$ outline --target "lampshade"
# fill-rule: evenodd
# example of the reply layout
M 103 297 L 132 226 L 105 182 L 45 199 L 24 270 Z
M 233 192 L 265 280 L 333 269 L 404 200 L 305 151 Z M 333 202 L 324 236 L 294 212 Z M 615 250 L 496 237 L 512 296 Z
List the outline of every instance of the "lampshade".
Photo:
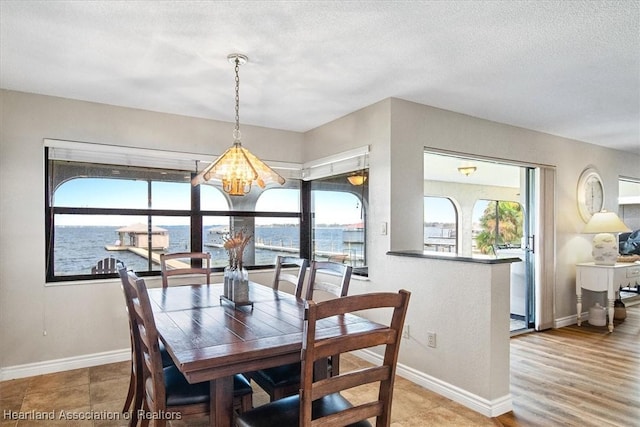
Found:
M 583 233 L 589 234 L 598 233 L 612 233 L 627 232 L 631 231 L 621 220 L 616 213 L 603 210 L 594 214 L 583 229 Z
M 227 59 L 235 65 L 235 113 L 236 124 L 233 132 L 234 144 L 217 159 L 192 179 L 192 185 L 198 185 L 213 179 L 221 180 L 223 191 L 233 196 L 243 196 L 249 192 L 254 181 L 261 189 L 271 183 L 285 184 L 285 179 L 241 145 L 241 134 L 239 128 L 239 66 L 249 60 L 245 55 L 237 54 L 230 54 Z
M 234 145 L 226 150 L 218 159 L 208 166 L 197 176 L 191 181 L 195 185 L 214 179 L 222 181 L 222 190 L 231 195 L 244 195 L 249 192 L 254 181 L 262 188 L 269 184 L 274 183 L 284 184 L 285 180 L 278 174 L 244 147 L 243 148 L 238 140 Z
M 477 170 L 477 167 L 473 166 L 461 166 L 457 168 L 460 173 L 466 175 L 464 176 L 468 176 L 473 173 Z
M 348 176 L 347 179 L 352 185 L 356 186 L 360 186 L 364 184 L 366 182 L 367 178 L 366 174 L 363 172 L 358 173 Z
M 614 265 L 619 257 L 617 237 L 610 233 L 615 233 L 631 231 L 620 219 L 614 212 L 602 211 L 594 214 L 584 228 L 583 232 L 588 234 L 597 233 L 594 237 L 592 243 L 592 254 L 594 258 L 594 263 L 598 265 Z

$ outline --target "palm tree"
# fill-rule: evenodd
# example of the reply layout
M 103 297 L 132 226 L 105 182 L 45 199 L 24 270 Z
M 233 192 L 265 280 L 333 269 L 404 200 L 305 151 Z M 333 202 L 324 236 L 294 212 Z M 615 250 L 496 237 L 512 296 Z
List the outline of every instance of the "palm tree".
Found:
M 489 254 L 493 252 L 496 245 L 507 244 L 519 244 L 523 234 L 523 214 L 521 205 L 517 202 L 501 201 L 490 201 L 480 219 L 482 230 L 476 238 L 476 243 L 478 248 L 482 254 Z

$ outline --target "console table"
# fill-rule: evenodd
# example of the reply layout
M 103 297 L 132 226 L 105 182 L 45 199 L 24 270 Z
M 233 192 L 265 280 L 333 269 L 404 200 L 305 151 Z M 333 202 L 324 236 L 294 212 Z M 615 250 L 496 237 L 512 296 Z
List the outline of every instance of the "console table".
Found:
M 607 291 L 607 304 L 609 320 L 608 326 L 609 332 L 613 331 L 614 306 L 616 291 L 621 287 L 628 287 L 635 286 L 640 280 L 640 264 L 632 263 L 617 263 L 614 265 L 599 265 L 592 262 L 577 264 L 576 269 L 577 320 L 577 325 L 581 326 L 582 304 L 582 289 L 599 292 Z

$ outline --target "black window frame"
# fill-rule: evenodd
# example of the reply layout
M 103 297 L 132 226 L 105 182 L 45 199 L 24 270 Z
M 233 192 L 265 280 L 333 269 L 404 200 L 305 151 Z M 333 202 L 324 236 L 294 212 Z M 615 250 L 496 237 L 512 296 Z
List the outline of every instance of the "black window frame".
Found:
M 190 230 L 190 251 L 200 251 L 204 250 L 203 233 L 203 218 L 210 216 L 222 217 L 285 218 L 297 218 L 299 225 L 299 256 L 311 260 L 313 256 L 313 229 L 312 190 L 317 189 L 318 181 L 323 181 L 322 186 L 334 187 L 332 189 L 345 191 L 344 185 L 331 184 L 331 177 L 322 179 L 308 180 L 294 179 L 299 182 L 300 206 L 299 212 L 286 212 L 234 210 L 202 210 L 200 202 L 200 186 L 191 187 L 190 195 L 191 203 L 190 209 L 181 209 L 177 210 L 146 208 L 100 208 L 57 206 L 52 206 L 53 193 L 50 163 L 59 159 L 49 159 L 49 146 L 44 146 L 45 188 L 45 282 L 49 283 L 98 280 L 118 277 L 117 273 L 75 274 L 71 275 L 55 275 L 54 245 L 55 239 L 55 216 L 60 214 L 79 215 L 109 215 L 145 217 L 150 218 L 159 216 L 166 217 L 182 217 L 189 218 Z M 355 190 L 346 190 L 361 196 L 364 210 L 364 234 L 366 239 L 367 231 L 366 213 L 368 204 L 368 186 Z M 160 167 L 145 166 L 141 169 L 187 173 L 193 178 L 196 172 Z M 135 272 L 143 277 L 161 275 L 160 271 L 151 269 L 152 262 L 149 260 L 149 269 Z M 273 268 L 274 264 L 246 266 L 249 270 Z M 79 161 L 77 162 L 94 165 L 122 166 L 106 162 L 102 164 L 96 161 Z M 366 266 L 353 270 L 356 275 L 367 276 L 368 272 Z M 222 272 L 224 267 L 212 267 L 212 272 Z M 335 180 L 344 180 L 343 176 L 335 175 Z M 365 263 L 367 258 L 365 245 Z
M 45 266 L 46 270 L 45 279 L 47 283 L 92 280 L 118 277 L 117 273 L 107 273 L 64 275 L 55 276 L 54 253 L 55 229 L 55 216 L 60 214 L 83 215 L 99 215 L 144 216 L 148 218 L 159 216 L 185 217 L 190 219 L 190 238 L 191 252 L 203 251 L 203 217 L 207 216 L 228 217 L 246 217 L 293 218 L 298 219 L 300 226 L 300 256 L 308 259 L 310 254 L 309 236 L 311 232 L 310 221 L 303 220 L 311 216 L 308 210 L 310 203 L 304 203 L 309 197 L 303 197 L 304 190 L 309 188 L 304 181 L 300 181 L 300 212 L 280 212 L 224 210 L 200 210 L 200 186 L 191 186 L 191 209 L 172 210 L 147 208 L 148 209 L 132 208 L 98 208 L 51 206 L 53 188 L 51 184 L 49 149 L 45 146 L 45 231 L 46 235 L 45 250 Z M 146 271 L 136 271 L 138 275 L 143 277 L 160 275 L 160 271 L 150 269 Z M 271 264 L 265 265 L 247 266 L 249 270 L 275 267 Z M 213 272 L 223 271 L 224 267 L 212 267 Z M 189 172 L 193 178 L 195 173 Z M 145 169 L 155 169 L 149 167 Z

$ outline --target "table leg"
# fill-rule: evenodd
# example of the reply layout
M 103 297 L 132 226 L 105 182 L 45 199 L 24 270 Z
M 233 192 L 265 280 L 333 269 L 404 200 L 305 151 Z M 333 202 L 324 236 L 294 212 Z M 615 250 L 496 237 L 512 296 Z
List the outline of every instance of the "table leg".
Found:
M 608 311 L 609 321 L 608 328 L 609 332 L 613 332 L 614 327 L 613 320 L 614 322 L 615 307 L 614 309 L 615 299 L 613 298 L 608 298 Z
M 211 397 L 210 406 L 210 425 L 216 427 L 231 427 L 233 420 L 233 377 L 229 376 L 210 381 L 210 393 Z
M 581 293 L 577 293 L 577 325 L 580 326 L 581 326 L 581 321 L 582 303 L 582 295 Z

